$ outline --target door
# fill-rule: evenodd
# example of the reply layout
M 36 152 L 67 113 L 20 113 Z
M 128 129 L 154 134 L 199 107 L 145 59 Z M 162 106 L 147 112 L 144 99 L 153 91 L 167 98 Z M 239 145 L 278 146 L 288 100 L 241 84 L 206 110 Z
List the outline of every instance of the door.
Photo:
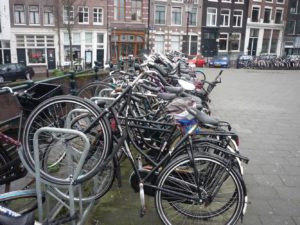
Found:
M 91 69 L 92 67 L 92 61 L 93 63 L 92 58 L 92 51 L 85 51 L 85 69 Z
M 25 49 L 17 49 L 17 55 L 18 63 L 20 63 L 26 65 L 26 54 Z
M 11 53 L 9 49 L 6 49 L 2 52 L 4 52 L 4 63 L 11 63 Z
M 99 62 L 99 64 L 103 66 L 104 64 L 104 49 L 97 49 L 97 62 Z
M 217 55 L 218 51 L 217 38 L 217 31 L 206 31 L 203 35 L 203 39 L 201 47 L 202 47 L 202 55 L 206 57 L 212 57 L 216 55 Z
M 48 70 L 52 70 L 56 68 L 56 64 L 55 53 L 55 49 L 47 49 L 47 60 Z

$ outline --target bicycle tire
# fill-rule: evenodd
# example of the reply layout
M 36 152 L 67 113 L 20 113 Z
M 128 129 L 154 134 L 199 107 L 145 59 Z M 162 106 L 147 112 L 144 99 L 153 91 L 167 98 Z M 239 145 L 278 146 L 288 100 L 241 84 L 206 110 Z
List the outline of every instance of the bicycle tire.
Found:
M 102 89 L 111 88 L 109 89 L 113 90 L 113 86 L 108 84 L 104 82 L 98 81 L 90 83 L 89 83 L 85 85 L 78 91 L 77 96 L 81 97 L 82 98 L 87 98 L 89 99 L 96 96 L 100 96 L 99 95 Z M 105 96 L 100 95 L 103 97 Z
M 235 170 L 227 167 L 225 162 L 221 159 L 211 156 L 202 154 L 194 156 L 194 162 L 199 174 L 199 181 L 202 185 L 201 199 L 192 197 L 198 196 L 197 186 L 193 172 L 194 170 L 188 155 L 183 155 L 173 160 L 161 173 L 158 179 L 157 190 L 155 194 L 155 204 L 157 212 L 164 224 L 172 225 L 181 224 L 194 224 L 197 219 L 200 224 L 224 224 L 231 225 L 236 223 L 242 214 L 245 202 L 245 193 L 243 181 Z M 221 187 L 217 190 L 212 187 L 215 177 L 210 177 L 210 175 L 218 175 L 220 174 L 229 176 L 220 183 Z M 182 194 L 189 195 L 190 199 L 184 197 L 176 196 L 176 194 L 170 194 L 170 191 L 176 192 L 177 191 Z M 208 172 L 213 168 L 218 169 L 216 173 L 209 174 Z M 217 191 L 216 196 L 209 196 L 213 191 Z M 233 192 L 228 194 L 227 184 Z M 229 199 L 222 201 L 227 195 Z M 167 191 L 162 192 L 161 190 L 169 190 L 169 195 Z
M 33 135 L 39 128 L 44 127 L 66 128 L 83 131 L 96 119 L 100 112 L 98 107 L 91 102 L 74 96 L 57 96 L 47 100 L 36 107 L 29 116 L 25 124 L 23 140 L 23 149 L 24 161 L 32 171 L 35 171 L 35 166 L 33 150 Z M 68 166 L 68 160 L 72 159 L 74 167 L 79 160 L 83 149 L 83 144 L 81 138 L 75 138 L 63 133 L 56 136 L 50 133 L 45 132 L 40 136 L 39 145 L 40 158 L 45 156 L 45 151 L 51 151 L 52 157 L 47 156 L 50 161 L 41 160 L 41 168 L 40 166 L 41 178 L 45 181 L 59 185 L 67 185 L 74 181 L 70 177 L 70 172 L 75 169 Z M 89 152 L 80 175 L 75 182 L 79 183 L 89 179 L 97 173 L 97 168 L 106 157 L 110 150 L 111 142 L 111 131 L 107 119 L 104 117 L 99 120 L 94 128 L 90 132 L 86 134 L 91 144 L 91 148 Z M 59 165 L 50 171 L 45 171 L 44 166 L 46 162 L 48 166 L 58 162 Z M 71 115 L 73 121 L 67 128 L 65 118 Z M 93 154 L 98 154 L 98 161 L 88 161 Z M 60 157 L 68 150 L 70 153 L 70 158 L 64 157 Z M 57 158 L 64 159 L 59 162 Z M 83 110 L 83 112 L 76 112 L 79 110 Z M 81 173 L 86 170 L 86 173 Z
M 37 193 L 35 189 L 30 189 L 26 190 L 21 190 L 9 192 L 2 194 L 0 194 L 0 203 L 1 205 L 10 209 L 22 215 L 25 214 L 29 213 L 33 211 L 38 208 L 37 199 Z M 42 198 L 42 200 L 45 200 L 45 197 L 43 193 Z

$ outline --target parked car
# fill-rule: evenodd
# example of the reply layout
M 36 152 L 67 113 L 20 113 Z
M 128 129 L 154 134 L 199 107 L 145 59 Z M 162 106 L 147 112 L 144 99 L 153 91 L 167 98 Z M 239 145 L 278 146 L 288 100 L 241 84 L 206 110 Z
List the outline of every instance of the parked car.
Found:
M 14 81 L 18 79 L 22 79 L 31 80 L 34 75 L 34 71 L 32 67 L 26 66 L 22 64 L 14 63 L 12 64 L 6 64 L 0 65 L 0 83 L 2 83 L 6 81 Z
M 192 58 L 188 60 L 189 65 L 191 66 L 195 65 L 195 67 L 204 67 L 205 63 L 206 63 L 204 57 L 201 55 L 197 55 L 192 57 L 190 57 Z
M 209 63 L 209 67 L 216 67 L 229 68 L 230 64 L 230 61 L 228 56 L 224 56 L 224 55 L 222 56 L 215 56 L 211 59 Z
M 244 68 L 248 63 L 254 59 L 255 58 L 251 55 L 240 55 L 239 57 L 238 55 L 237 62 L 237 68 Z

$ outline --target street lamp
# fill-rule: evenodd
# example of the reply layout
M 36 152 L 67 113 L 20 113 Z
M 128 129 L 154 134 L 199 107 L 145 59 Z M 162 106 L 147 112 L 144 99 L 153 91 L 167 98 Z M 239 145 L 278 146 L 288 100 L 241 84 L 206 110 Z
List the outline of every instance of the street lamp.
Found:
M 189 29 L 190 15 L 191 10 L 192 12 L 193 3 L 194 5 L 194 0 L 185 0 L 184 3 L 185 3 L 185 7 L 187 16 L 187 20 L 185 21 L 187 21 L 186 28 L 187 26 L 186 35 L 186 54 L 188 57 L 189 53 Z

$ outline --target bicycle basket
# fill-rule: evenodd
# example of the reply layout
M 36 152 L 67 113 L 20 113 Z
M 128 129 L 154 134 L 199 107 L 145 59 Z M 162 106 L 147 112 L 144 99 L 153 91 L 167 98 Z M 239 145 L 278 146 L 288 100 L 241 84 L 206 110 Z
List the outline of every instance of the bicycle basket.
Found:
M 37 105 L 49 98 L 57 95 L 61 95 L 63 94 L 62 89 L 60 85 L 42 83 L 38 84 L 37 84 L 18 95 L 18 97 L 19 101 L 25 112 L 29 112 L 33 110 Z

